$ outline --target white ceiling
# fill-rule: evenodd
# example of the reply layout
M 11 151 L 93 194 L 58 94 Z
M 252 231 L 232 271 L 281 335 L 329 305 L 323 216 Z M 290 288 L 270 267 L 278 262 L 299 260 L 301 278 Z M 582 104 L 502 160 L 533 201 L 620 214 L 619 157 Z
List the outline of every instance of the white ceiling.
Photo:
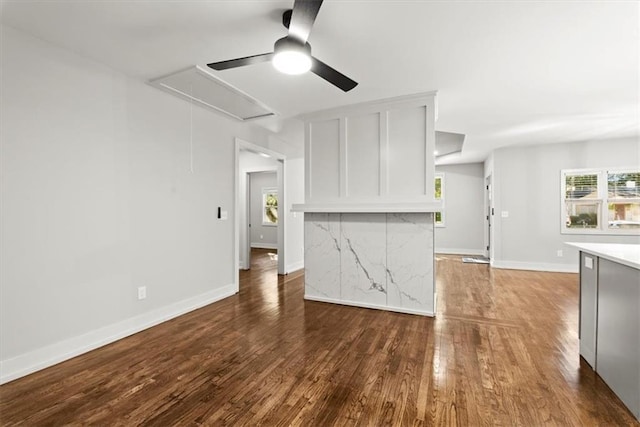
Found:
M 639 124 L 639 3 L 635 1 L 401 1 L 325 0 L 309 39 L 314 55 L 360 83 L 346 94 L 314 75 L 288 76 L 280 74 L 268 63 L 212 73 L 276 110 L 284 120 L 300 114 L 349 104 L 433 90 L 439 90 L 439 118 L 436 130 L 467 134 L 462 155 L 449 162 L 482 161 L 492 149 L 508 145 L 564 142 L 637 135 Z M 287 33 L 281 22 L 281 13 L 292 6 L 293 1 L 184 0 L 108 1 L 2 1 L 2 22 L 106 64 L 133 77 L 146 81 L 190 66 L 272 51 L 274 42 Z

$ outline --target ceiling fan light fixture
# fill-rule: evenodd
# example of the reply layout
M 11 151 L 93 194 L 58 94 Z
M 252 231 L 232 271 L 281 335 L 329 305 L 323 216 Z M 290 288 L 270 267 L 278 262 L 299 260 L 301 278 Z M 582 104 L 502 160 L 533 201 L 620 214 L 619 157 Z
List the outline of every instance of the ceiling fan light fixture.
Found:
M 272 60 L 273 66 L 279 71 L 283 73 L 293 75 L 302 74 L 310 70 L 312 64 L 311 57 L 311 49 L 308 43 L 302 44 L 288 37 L 276 41 L 274 48 L 274 56 Z
M 279 71 L 286 74 L 295 75 L 302 74 L 308 71 L 311 67 L 311 59 L 307 56 L 299 52 L 291 51 L 285 51 L 275 55 L 273 59 L 273 66 Z

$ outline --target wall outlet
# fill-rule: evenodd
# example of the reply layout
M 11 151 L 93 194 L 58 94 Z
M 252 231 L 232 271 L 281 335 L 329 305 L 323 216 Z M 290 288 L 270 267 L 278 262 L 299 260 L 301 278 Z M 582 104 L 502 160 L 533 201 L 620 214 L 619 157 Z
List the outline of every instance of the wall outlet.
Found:
M 585 256 L 584 259 L 584 263 L 586 268 L 593 269 L 593 258 Z
M 557 250 L 557 257 L 563 257 L 563 251 L 561 250 Z
M 261 241 L 263 239 L 263 235 L 261 233 L 260 237 Z
M 142 286 L 137 288 L 138 294 L 138 300 L 142 300 L 146 298 L 146 286 Z

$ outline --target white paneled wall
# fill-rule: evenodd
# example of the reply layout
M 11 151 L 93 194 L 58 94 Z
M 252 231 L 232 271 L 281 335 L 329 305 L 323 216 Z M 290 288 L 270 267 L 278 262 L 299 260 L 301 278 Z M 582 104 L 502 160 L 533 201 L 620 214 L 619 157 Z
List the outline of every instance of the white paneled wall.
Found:
M 355 197 L 377 197 L 380 193 L 380 113 L 369 114 L 351 117 L 345 121 L 346 125 L 346 196 Z
M 306 122 L 306 204 L 377 202 L 403 201 L 408 202 L 433 202 L 434 157 L 435 141 L 435 92 L 413 96 L 359 105 L 313 114 L 303 117 Z
M 425 106 L 410 108 L 400 108 L 389 111 L 387 117 L 388 139 L 388 159 L 387 163 L 388 179 L 388 194 L 402 196 L 418 196 L 427 195 L 427 188 L 425 184 L 425 177 L 427 168 L 426 151 L 426 118 L 427 110 Z M 433 184 L 429 188 L 433 195 Z
M 328 199 L 337 197 L 340 193 L 340 164 L 338 160 L 340 157 L 340 121 L 337 119 L 314 123 L 309 126 L 309 130 L 313 135 L 313 142 L 309 147 L 309 165 L 310 173 L 316 178 L 313 187 L 313 192 L 316 198 L 321 199 Z M 311 190 L 306 195 L 307 199 Z

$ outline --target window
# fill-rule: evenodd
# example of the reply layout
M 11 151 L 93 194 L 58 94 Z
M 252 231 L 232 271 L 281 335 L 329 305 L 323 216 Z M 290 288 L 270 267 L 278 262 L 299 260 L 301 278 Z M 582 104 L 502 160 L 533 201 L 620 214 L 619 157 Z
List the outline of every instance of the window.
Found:
M 445 227 L 444 220 L 444 174 L 440 174 L 436 173 L 435 176 L 435 200 L 441 200 L 443 204 L 443 209 L 440 211 L 435 213 L 435 225 L 439 227 Z
M 574 174 L 570 173 L 565 176 L 565 197 L 566 227 L 575 229 L 598 228 L 602 201 L 598 189 L 598 174 L 594 173 Z
M 607 175 L 607 194 L 608 228 L 611 230 L 623 229 L 634 230 L 640 230 L 640 172 L 609 172 Z
M 640 171 L 626 170 L 587 169 L 583 170 L 562 170 L 562 208 L 563 216 L 562 232 L 567 233 L 589 234 L 596 233 L 623 234 L 637 234 L 640 230 Z
M 262 221 L 263 225 L 274 226 L 278 225 L 278 198 L 277 189 L 273 188 L 263 188 L 262 191 L 263 199 L 263 210 Z

